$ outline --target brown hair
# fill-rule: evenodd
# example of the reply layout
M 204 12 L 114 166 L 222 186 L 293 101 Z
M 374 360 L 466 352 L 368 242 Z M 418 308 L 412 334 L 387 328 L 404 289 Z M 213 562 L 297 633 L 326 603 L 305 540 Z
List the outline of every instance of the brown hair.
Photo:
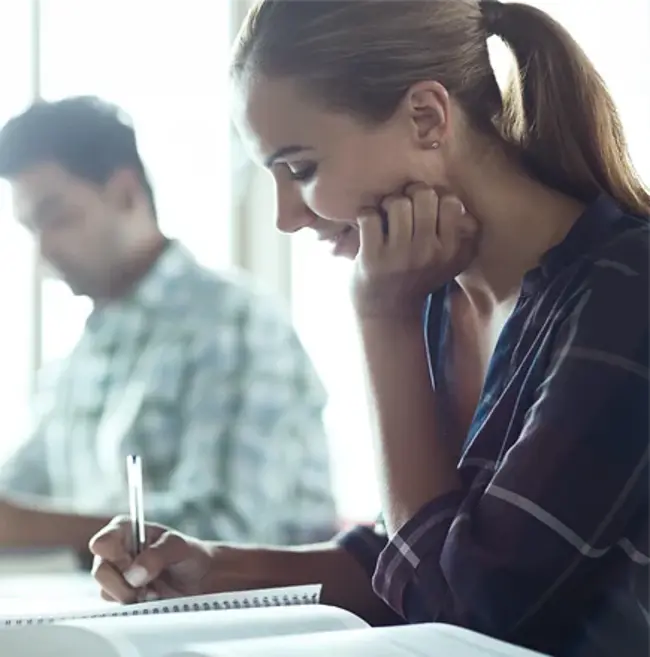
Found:
M 290 77 L 300 81 L 302 88 L 329 108 L 345 111 L 368 121 L 379 122 L 389 119 L 411 85 L 426 78 L 440 81 L 460 105 L 474 128 L 506 143 L 530 174 L 546 185 L 587 202 L 606 191 L 628 211 L 640 215 L 650 214 L 650 195 L 635 172 L 628 153 L 618 113 L 601 77 L 580 47 L 563 27 L 542 11 L 525 4 L 467 0 L 258 0 L 241 28 L 233 53 L 232 72 L 235 77 L 252 70 L 273 77 Z M 508 45 L 516 58 L 518 72 L 502 95 L 490 63 L 486 39 L 496 34 Z

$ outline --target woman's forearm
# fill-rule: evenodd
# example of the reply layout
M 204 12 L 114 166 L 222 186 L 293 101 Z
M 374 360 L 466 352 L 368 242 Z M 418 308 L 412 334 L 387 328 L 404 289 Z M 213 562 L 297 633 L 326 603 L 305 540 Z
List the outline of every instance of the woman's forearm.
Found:
M 255 589 L 322 584 L 321 603 L 348 610 L 362 618 L 372 625 L 385 625 L 398 621 L 397 617 L 373 592 L 370 579 L 362 567 L 346 550 L 332 542 L 291 548 L 245 547 L 229 548 L 230 556 L 224 565 L 223 545 L 216 543 L 215 549 L 218 556 L 215 560 L 215 591 L 222 590 L 224 569 L 237 579 L 233 584 L 235 588 Z
M 434 389 L 431 382 L 423 331 L 420 321 L 365 319 L 360 322 L 361 337 L 364 351 L 371 418 L 378 466 L 385 523 L 389 534 L 393 534 L 411 518 L 427 502 L 459 488 L 460 484 L 453 456 L 441 436 Z

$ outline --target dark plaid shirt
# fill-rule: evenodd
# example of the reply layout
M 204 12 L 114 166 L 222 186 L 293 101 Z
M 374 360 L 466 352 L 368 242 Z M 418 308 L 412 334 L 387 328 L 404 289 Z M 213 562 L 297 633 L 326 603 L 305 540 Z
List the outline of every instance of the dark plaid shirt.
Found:
M 625 215 L 610 198 L 603 196 L 589 206 L 562 243 L 547 253 L 540 266 L 525 276 L 521 296 L 499 339 L 458 467 L 464 488 L 431 501 L 396 534 L 388 539 L 379 529 L 357 528 L 340 539 L 372 576 L 375 592 L 407 622 L 439 621 L 460 625 L 553 655 L 632 657 L 648 655 L 647 583 L 648 579 L 649 305 L 649 233 L 647 219 Z M 431 297 L 427 315 L 426 336 L 437 393 L 444 403 L 443 359 L 448 321 L 445 290 Z

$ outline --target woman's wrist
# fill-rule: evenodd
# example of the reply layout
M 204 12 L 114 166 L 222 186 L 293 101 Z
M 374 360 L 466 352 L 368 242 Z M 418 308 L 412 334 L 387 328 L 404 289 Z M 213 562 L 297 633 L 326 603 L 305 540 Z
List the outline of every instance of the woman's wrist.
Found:
M 211 559 L 211 563 L 207 577 L 208 581 L 207 588 L 213 592 L 270 588 L 286 585 L 281 583 L 282 577 L 281 573 L 273 569 L 273 565 L 269 561 L 266 548 L 233 545 L 211 542 L 206 546 Z
M 424 331 L 421 318 L 397 319 L 372 319 L 366 318 L 360 321 L 358 325 L 360 343 L 365 359 L 367 371 L 371 378 L 387 373 L 393 378 L 391 373 L 396 358 L 402 362 L 398 352 L 409 352 L 416 351 L 426 360 L 426 351 Z M 387 366 L 389 371 L 385 372 Z
M 287 548 L 232 546 L 214 543 L 208 547 L 212 557 L 212 565 L 205 588 L 207 592 L 246 590 L 322 584 L 321 602 L 349 610 L 374 624 L 383 624 L 390 617 L 385 606 L 374 594 L 368 576 L 354 558 L 341 547 L 333 542 Z

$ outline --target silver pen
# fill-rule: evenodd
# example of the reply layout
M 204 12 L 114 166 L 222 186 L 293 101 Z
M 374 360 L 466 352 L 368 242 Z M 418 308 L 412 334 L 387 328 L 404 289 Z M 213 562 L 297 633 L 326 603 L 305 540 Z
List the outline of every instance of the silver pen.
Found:
M 127 458 L 127 482 L 129 494 L 129 501 L 132 541 L 131 545 L 134 557 L 138 555 L 144 547 L 146 542 L 146 534 L 143 503 L 143 486 L 142 465 L 141 458 L 136 455 L 129 455 Z

